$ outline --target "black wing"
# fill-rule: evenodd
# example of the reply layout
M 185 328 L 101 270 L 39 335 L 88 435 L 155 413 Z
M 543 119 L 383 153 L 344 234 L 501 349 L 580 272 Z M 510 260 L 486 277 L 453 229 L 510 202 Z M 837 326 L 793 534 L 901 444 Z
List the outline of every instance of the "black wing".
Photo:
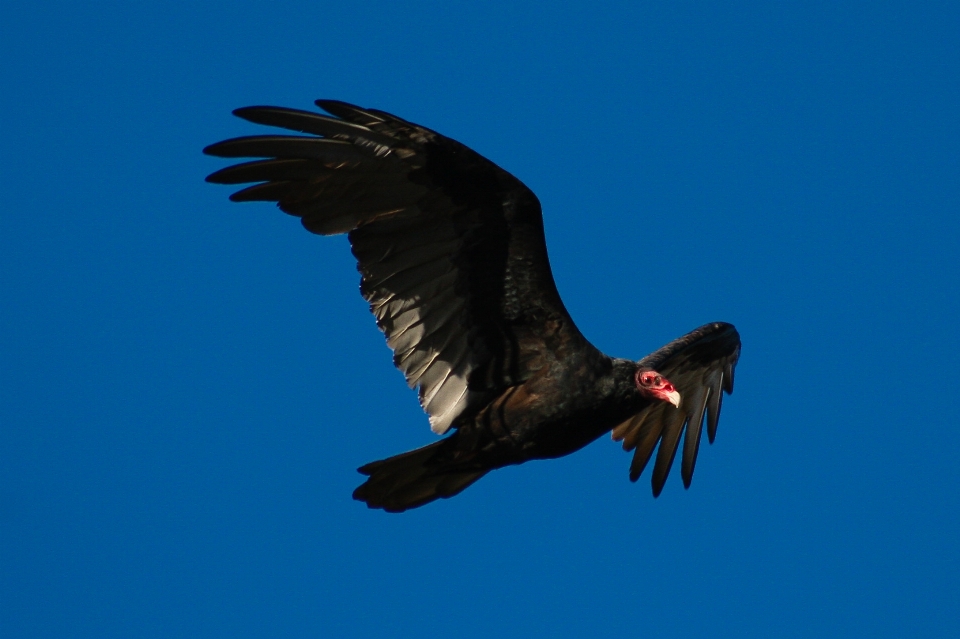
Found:
M 257 136 L 232 139 L 207 147 L 203 152 L 216 156 L 269 158 L 228 167 L 209 176 L 207 181 L 225 184 L 260 182 L 231 195 L 233 201 L 275 201 L 283 211 L 300 217 L 306 229 L 324 236 L 347 232 L 362 275 L 361 291 L 394 353 L 394 362 L 412 387 L 419 386 L 419 397 L 435 432 L 441 433 L 467 419 L 509 386 L 522 382 L 552 354 L 557 338 L 583 340 L 559 299 L 548 262 L 539 201 L 519 180 L 460 143 L 386 113 L 328 100 L 317 100 L 317 104 L 335 117 L 277 107 L 247 107 L 233 113 L 252 122 L 300 131 L 310 136 Z
M 740 354 L 741 344 L 739 335 L 732 325 L 725 323 L 712 323 L 699 328 L 665 346 L 641 360 L 638 365 L 658 371 L 672 382 L 682 397 L 679 409 L 666 402 L 655 402 L 612 430 L 612 435 L 615 441 L 622 440 L 625 451 L 635 450 L 630 469 L 630 480 L 636 481 L 646 466 L 658 441 L 660 444 L 652 478 L 653 495 L 658 496 L 662 490 L 677 450 L 681 434 L 685 430 L 681 473 L 685 487 L 689 487 L 695 466 L 704 418 L 706 414 L 708 440 L 714 442 L 722 401 L 722 390 L 729 394 L 733 392 L 734 372 Z

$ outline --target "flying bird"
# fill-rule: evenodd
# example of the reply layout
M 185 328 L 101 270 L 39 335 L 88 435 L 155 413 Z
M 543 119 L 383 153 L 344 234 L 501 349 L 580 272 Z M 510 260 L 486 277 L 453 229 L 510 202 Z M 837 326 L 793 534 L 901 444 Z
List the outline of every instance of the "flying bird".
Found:
M 715 437 L 723 392 L 731 393 L 741 345 L 735 326 L 721 322 L 706 324 L 637 361 L 606 356 L 583 337 L 560 299 L 548 262 L 540 203 L 534 193 L 515 177 L 467 147 L 440 134 L 387 113 L 332 100 L 315 101 L 329 115 L 266 105 L 236 109 L 234 114 L 248 121 L 306 134 L 238 137 L 206 147 L 204 153 L 223 158 L 262 158 L 218 170 L 206 179 L 217 184 L 257 183 L 230 195 L 232 201 L 272 201 L 284 212 L 299 217 L 307 231 L 322 235 L 347 234 L 361 274 L 360 290 L 393 352 L 393 362 L 416 391 L 435 434 L 449 436 L 421 448 L 362 466 L 358 471 L 368 477 L 352 496 L 372 507 L 396 513 L 458 494 L 492 470 L 534 459 L 556 458 L 575 452 L 609 431 L 633 455 L 628 477 L 636 482 L 657 449 L 652 475 L 653 496 L 660 495 L 683 435 L 681 473 L 685 488 L 690 486 L 704 422 L 710 443 Z

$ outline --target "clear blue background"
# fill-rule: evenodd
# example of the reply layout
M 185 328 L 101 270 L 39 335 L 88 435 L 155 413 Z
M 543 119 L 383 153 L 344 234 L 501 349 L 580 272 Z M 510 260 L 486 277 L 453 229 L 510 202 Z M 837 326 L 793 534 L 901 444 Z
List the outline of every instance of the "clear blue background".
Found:
M 0 635 L 6 637 L 670 637 L 957 636 L 960 631 L 960 374 L 960 221 L 960 7 L 950 2 L 776 2 L 720 8 L 713 3 L 218 2 L 64 3 L 41 1 L 5 6 L 0 24 L 0 105 L 3 200 L 0 239 Z M 313 237 L 268 204 L 231 205 L 227 188 L 203 183 L 203 177 L 226 163 L 199 154 L 207 143 L 258 130 L 228 115 L 233 107 L 265 103 L 307 108 L 320 96 L 387 110 L 457 138 L 516 174 L 540 196 L 558 288 L 583 332 L 607 353 L 637 358 L 706 321 L 732 321 L 744 336 L 736 393 L 725 403 L 716 445 L 702 449 L 692 489 L 684 492 L 676 469 L 656 501 L 647 479 L 627 482 L 628 456 L 606 438 L 569 458 L 497 471 L 456 498 L 398 516 L 369 510 L 351 498 L 357 466 L 434 440 L 357 291 L 358 278 L 345 239 Z

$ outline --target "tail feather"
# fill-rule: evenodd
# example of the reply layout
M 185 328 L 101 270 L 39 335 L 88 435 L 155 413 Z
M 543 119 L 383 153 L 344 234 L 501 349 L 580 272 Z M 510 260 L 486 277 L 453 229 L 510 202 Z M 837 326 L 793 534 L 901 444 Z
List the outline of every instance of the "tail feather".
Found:
M 367 464 L 358 469 L 361 474 L 369 475 L 369 479 L 353 492 L 354 499 L 366 502 L 370 508 L 380 508 L 390 512 L 399 512 L 421 506 L 437 499 L 454 496 L 485 475 L 490 470 L 447 466 L 437 462 L 437 455 L 448 440 L 444 440 L 419 449 Z

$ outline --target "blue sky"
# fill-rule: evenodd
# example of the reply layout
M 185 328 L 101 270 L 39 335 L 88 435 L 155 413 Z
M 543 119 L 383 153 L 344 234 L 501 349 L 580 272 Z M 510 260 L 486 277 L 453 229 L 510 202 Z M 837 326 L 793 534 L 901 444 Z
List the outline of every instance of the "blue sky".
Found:
M 0 26 L 3 205 L 0 233 L 0 631 L 4 637 L 660 636 L 671 637 L 949 636 L 956 634 L 960 593 L 960 423 L 957 325 L 960 318 L 960 12 L 955 3 L 782 2 L 719 7 L 712 3 L 355 3 L 61 3 L 40 1 L 5 8 Z M 726 401 L 716 443 L 701 450 L 692 487 L 685 492 L 675 468 L 660 499 L 650 497 L 649 476 L 628 482 L 629 455 L 605 438 L 571 457 L 496 471 L 458 497 L 397 516 L 369 510 L 350 498 L 361 465 L 435 440 L 357 292 L 358 279 L 345 239 L 313 237 L 268 204 L 230 204 L 227 189 L 202 182 L 225 163 L 199 153 L 210 142 L 258 130 L 228 114 L 235 107 L 262 103 L 307 108 L 322 96 L 387 110 L 461 140 L 516 175 L 540 196 L 557 287 L 583 333 L 609 354 L 637 358 L 706 321 L 733 321 L 744 337 L 736 393 Z

